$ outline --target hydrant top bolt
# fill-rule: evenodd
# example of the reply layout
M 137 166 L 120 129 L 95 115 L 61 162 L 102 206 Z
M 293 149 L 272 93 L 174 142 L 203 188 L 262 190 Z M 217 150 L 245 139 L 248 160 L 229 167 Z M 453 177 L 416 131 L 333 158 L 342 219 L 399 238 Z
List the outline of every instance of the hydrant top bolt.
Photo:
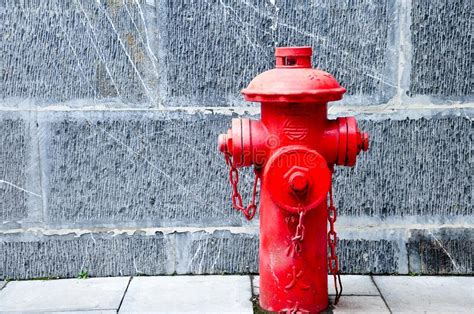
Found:
M 275 52 L 276 62 L 276 68 L 285 68 L 289 67 L 296 68 L 311 68 L 312 48 L 310 47 L 278 47 Z
M 308 186 L 308 181 L 306 176 L 303 172 L 297 171 L 299 172 L 296 172 L 291 175 L 289 180 L 291 188 L 296 192 L 302 192 L 306 190 Z

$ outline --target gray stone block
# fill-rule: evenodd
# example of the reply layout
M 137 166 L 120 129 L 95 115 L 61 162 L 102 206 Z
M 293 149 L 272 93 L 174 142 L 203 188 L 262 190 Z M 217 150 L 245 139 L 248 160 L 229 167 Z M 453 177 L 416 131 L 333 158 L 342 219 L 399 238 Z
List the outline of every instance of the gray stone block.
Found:
M 217 149 L 217 135 L 229 128 L 231 116 L 199 113 L 193 114 L 174 112 L 154 112 L 145 114 L 141 113 L 107 113 L 99 117 L 95 114 L 68 114 L 60 118 L 45 116 L 42 122 L 42 131 L 49 140 L 44 142 L 45 157 L 47 161 L 48 201 L 48 222 L 54 224 L 96 225 L 159 226 L 231 226 L 241 225 L 243 217 L 231 207 L 231 189 L 228 179 L 228 169 L 222 156 Z M 242 171 L 240 187 L 244 194 L 244 198 L 248 199 L 253 177 L 249 169 Z
M 159 28 L 162 35 L 163 44 L 166 48 L 166 86 L 162 87 L 166 91 L 166 104 L 187 106 L 198 105 L 215 106 L 242 103 L 243 99 L 240 95 L 239 91 L 248 84 L 255 75 L 274 66 L 274 46 L 271 30 L 275 8 L 262 2 L 249 4 L 239 2 L 225 1 L 194 2 L 186 0 L 179 1 L 161 1 L 161 7 L 163 18 L 159 20 Z
M 157 59 L 153 52 L 155 44 L 154 39 L 148 33 L 146 24 L 152 23 L 154 10 L 143 2 L 104 2 L 90 1 L 68 2 L 51 0 L 39 3 L 14 1 L 4 3 L 0 15 L 3 22 L 3 39 L 0 45 L 0 51 L 3 57 L 2 72 L 2 83 L 0 87 L 0 98 L 37 98 L 36 104 L 67 101 L 82 98 L 107 99 L 112 98 L 131 103 L 146 102 L 153 102 L 158 78 Z
M 430 229 L 422 230 L 413 230 L 407 244 L 407 248 L 409 261 L 409 271 L 420 274 L 470 274 L 474 273 L 473 255 L 474 239 L 474 232 L 472 228 L 462 228 L 452 229 L 445 228 L 434 230 Z
M 20 118 L 13 118 L 1 117 L 0 120 L 0 222 L 4 222 L 18 220 L 25 218 L 28 212 L 28 195 L 26 191 L 27 187 L 27 168 L 29 157 L 29 148 L 30 142 L 28 122 Z
M 468 0 L 445 1 L 441 0 L 414 0 L 412 4 L 411 16 L 412 22 L 411 28 L 412 52 L 410 83 L 410 95 L 419 94 L 441 96 L 462 96 L 473 95 L 473 82 L 472 78 L 473 58 L 472 22 L 473 10 L 472 1 Z
M 274 46 L 309 45 L 314 47 L 314 64 L 318 67 L 331 72 L 352 95 L 367 96 L 376 103 L 388 100 L 395 91 L 393 86 L 395 78 L 393 39 L 396 18 L 394 4 L 383 1 L 360 1 L 356 7 L 349 1 L 328 1 L 312 6 L 302 1 L 278 1 L 271 3 L 258 1 L 244 2 L 222 1 L 196 2 L 182 0 L 160 2 L 159 28 L 163 45 L 166 50 L 166 84 L 161 87 L 167 104 L 221 106 L 243 103 L 239 92 L 259 73 L 274 67 Z
M 469 117 L 434 117 L 430 119 L 359 121 L 360 128 L 370 134 L 370 151 L 361 154 L 354 168 L 337 167 L 335 179 L 335 198 L 341 215 L 356 216 L 366 215 L 383 218 L 391 216 L 418 216 L 424 223 L 427 216 L 438 217 L 440 222 L 447 222 L 454 216 L 469 216 L 473 214 L 472 184 L 473 178 L 472 174 L 473 164 L 472 156 L 473 122 Z
M 382 239 L 378 240 L 356 239 L 340 239 L 337 249 L 340 265 L 341 272 L 345 274 L 389 274 L 398 273 L 400 267 L 398 258 L 400 250 L 396 241 Z
M 176 234 L 177 247 L 181 247 L 182 249 L 177 258 L 177 272 L 185 274 L 189 273 L 194 274 L 245 274 L 258 272 L 258 257 L 259 239 L 257 234 L 243 234 L 231 233 L 227 231 L 217 231 L 211 234 L 203 232 Z
M 168 266 L 169 248 L 166 237 L 159 233 L 152 236 L 147 236 L 136 234 L 132 236 L 126 235 L 114 235 L 102 233 L 76 235 L 75 234 L 33 237 L 27 233 L 22 234 L 2 235 L 0 239 L 0 266 L 3 270 L 3 278 L 16 279 L 24 279 L 49 277 L 74 278 L 82 271 L 87 271 L 91 277 L 110 276 L 166 274 L 172 273 Z

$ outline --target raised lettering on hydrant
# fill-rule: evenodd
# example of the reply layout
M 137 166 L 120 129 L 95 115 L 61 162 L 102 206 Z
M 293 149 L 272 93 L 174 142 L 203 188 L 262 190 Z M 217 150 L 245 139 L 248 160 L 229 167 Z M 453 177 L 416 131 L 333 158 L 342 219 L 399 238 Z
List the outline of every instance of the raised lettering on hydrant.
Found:
M 328 307 L 328 267 L 333 276 L 339 298 L 341 288 L 339 274 L 339 264 L 336 253 L 337 236 L 334 227 L 336 212 L 332 198 L 331 180 L 334 165 L 354 166 L 359 152 L 368 150 L 368 135 L 359 131 L 354 117 L 341 117 L 330 121 L 327 116 L 327 102 L 341 100 L 345 91 L 331 74 L 311 67 L 312 48 L 308 47 L 286 47 L 276 49 L 276 68 L 258 75 L 242 92 L 247 101 L 261 102 L 261 120 L 233 119 L 231 129 L 219 136 L 219 149 L 225 156 L 230 168 L 230 180 L 233 188 L 232 201 L 235 208 L 243 212 L 247 219 L 252 219 L 256 211 L 256 195 L 259 181 L 261 181 L 260 202 L 260 245 L 259 260 L 260 282 L 260 306 L 265 310 L 281 312 L 317 313 Z M 238 189 L 238 168 L 254 165 L 255 178 L 252 200 L 245 207 Z

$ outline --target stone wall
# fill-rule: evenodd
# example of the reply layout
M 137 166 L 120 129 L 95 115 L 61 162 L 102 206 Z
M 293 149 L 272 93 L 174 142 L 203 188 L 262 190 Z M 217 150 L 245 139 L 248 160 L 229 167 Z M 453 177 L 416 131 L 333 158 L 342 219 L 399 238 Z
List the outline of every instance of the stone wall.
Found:
M 472 5 L 470 0 L 444 1 L 413 0 L 301 1 L 214 0 L 202 1 L 180 0 L 114 1 L 2 1 L 0 15 L 2 21 L 0 103 L 0 278 L 73 277 L 85 269 L 91 276 L 247 273 L 258 273 L 258 218 L 249 223 L 231 208 L 230 191 L 225 164 L 216 147 L 217 135 L 227 129 L 233 116 L 259 117 L 259 105 L 244 103 L 240 91 L 256 74 L 273 67 L 275 46 L 310 45 L 314 50 L 314 65 L 333 74 L 349 92 L 341 102 L 330 104 L 330 116 L 356 115 L 362 129 L 371 133 L 370 152 L 362 154 L 355 169 L 338 168 L 334 179 L 342 269 L 346 273 L 372 273 L 473 274 L 473 118 Z M 244 170 L 241 186 L 247 198 L 252 180 L 251 170 Z

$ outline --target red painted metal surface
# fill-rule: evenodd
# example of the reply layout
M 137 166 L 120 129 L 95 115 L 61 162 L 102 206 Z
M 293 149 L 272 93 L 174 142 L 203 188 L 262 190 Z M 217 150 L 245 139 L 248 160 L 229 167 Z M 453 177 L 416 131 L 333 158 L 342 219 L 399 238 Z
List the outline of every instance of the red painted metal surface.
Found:
M 335 207 L 326 205 L 331 185 L 333 165 L 354 166 L 359 151 L 368 149 L 368 135 L 360 132 L 354 117 L 342 117 L 332 121 L 327 118 L 327 102 L 341 99 L 345 91 L 333 76 L 323 71 L 311 68 L 312 49 L 308 47 L 276 48 L 276 68 L 258 75 L 242 92 L 247 101 L 261 102 L 261 120 L 233 119 L 231 129 L 219 136 L 219 150 L 226 155 L 228 163 L 231 167 L 230 178 L 233 188 L 233 206 L 242 211 L 249 220 L 255 213 L 255 197 L 258 180 L 261 180 L 260 205 L 260 250 L 259 254 L 260 286 L 260 305 L 264 310 L 287 312 L 294 311 L 316 313 L 328 307 L 328 257 L 327 253 L 328 243 L 332 253 L 329 261 L 331 270 L 336 273 L 339 266 L 334 252 L 336 240 L 334 231 Z M 243 206 L 241 197 L 237 190 L 238 176 L 237 168 L 255 165 L 256 178 L 252 202 L 247 206 Z M 328 217 L 331 225 L 328 239 Z

